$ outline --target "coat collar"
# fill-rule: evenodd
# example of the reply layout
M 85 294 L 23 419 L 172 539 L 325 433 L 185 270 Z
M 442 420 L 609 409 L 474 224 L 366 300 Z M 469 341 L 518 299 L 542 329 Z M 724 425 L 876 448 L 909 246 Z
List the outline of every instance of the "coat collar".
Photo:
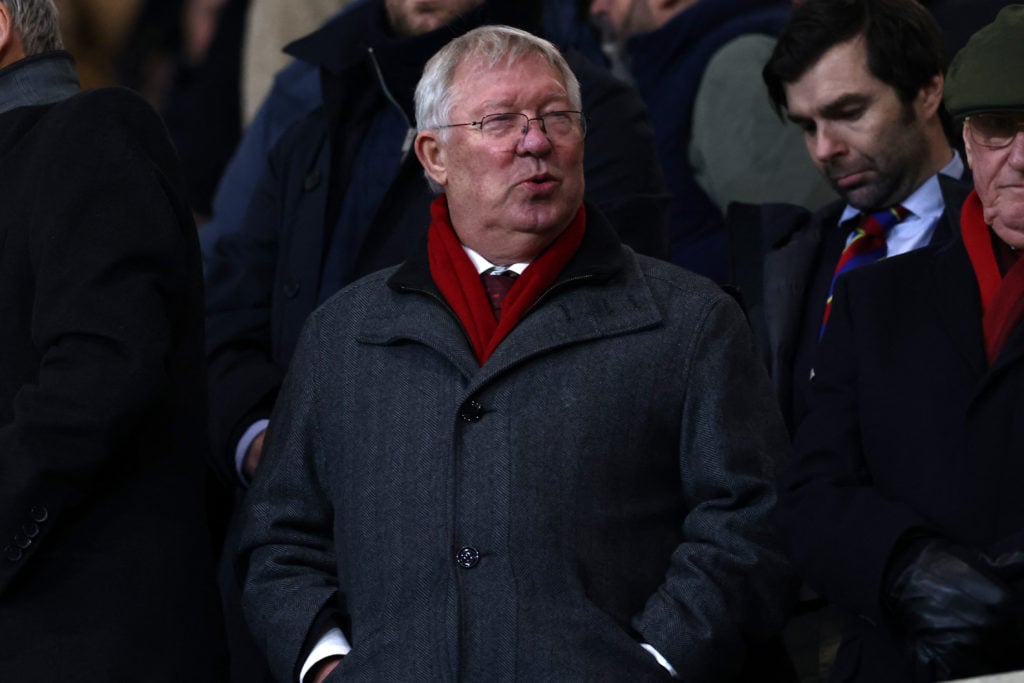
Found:
M 367 321 L 359 333 L 359 339 L 365 343 L 388 344 L 415 341 L 433 348 L 450 361 L 476 387 L 505 370 L 548 351 L 587 340 L 618 335 L 657 325 L 661 322 L 661 314 L 644 282 L 636 258 L 622 246 L 610 224 L 594 207 L 587 205 L 588 225 L 581 246 L 554 284 L 545 292 L 504 340 L 484 366 L 479 367 L 459 322 L 430 278 L 425 242 L 417 254 L 395 270 L 386 285 L 396 293 L 393 308 Z
M 72 56 L 65 51 L 52 51 L 22 59 L 0 70 L 0 114 L 22 107 L 53 104 L 73 96 L 80 90 Z

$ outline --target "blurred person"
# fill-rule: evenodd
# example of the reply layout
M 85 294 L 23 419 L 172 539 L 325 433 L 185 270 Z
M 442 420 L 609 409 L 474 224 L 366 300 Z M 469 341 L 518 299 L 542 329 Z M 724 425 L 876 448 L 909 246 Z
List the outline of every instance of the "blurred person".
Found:
M 439 195 L 421 218 L 430 230 L 404 264 L 364 278 L 333 297 L 310 317 L 271 424 L 266 455 L 246 499 L 242 551 L 245 614 L 279 681 L 368 680 L 766 680 L 771 672 L 759 658 L 783 617 L 789 575 L 764 522 L 773 502 L 772 471 L 787 447 L 786 435 L 738 305 L 706 279 L 625 248 L 599 209 L 584 201 L 584 119 L 578 81 L 554 46 L 518 29 L 485 25 L 452 41 L 428 62 L 416 91 L 416 155 Z
M 242 61 L 242 84 L 241 93 L 243 126 L 249 125 L 270 91 L 275 75 L 287 66 L 292 59 L 282 49 L 293 41 L 312 32 L 353 1 L 351 0 L 251 0 L 245 23 L 245 34 Z
M 610 25 L 621 46 L 622 57 L 650 112 L 660 159 L 672 197 L 671 228 L 673 262 L 720 281 L 726 281 L 726 241 L 722 215 L 730 202 L 791 202 L 814 209 L 836 198 L 806 158 L 799 141 L 799 132 L 781 122 L 764 96 L 759 75 L 774 46 L 774 38 L 791 11 L 788 0 L 592 0 L 590 14 Z
M 56 8 L 50 0 L 0 0 L 0 202 L 0 309 L 3 321 L 0 339 L 0 673 L 10 681 L 222 681 L 225 676 L 223 638 L 205 517 L 204 472 L 205 438 L 201 269 L 194 227 L 182 195 L 180 173 L 167 134 L 154 110 L 124 88 L 80 92 L 71 55 L 61 50 Z
M 964 203 L 955 239 L 853 271 L 837 280 L 833 311 L 820 348 L 809 413 L 796 434 L 796 462 L 781 475 L 777 519 L 790 553 L 805 580 L 846 612 L 846 629 L 831 679 L 869 682 L 949 680 L 1024 668 L 1024 460 L 1024 261 L 1024 40 L 1024 5 L 1007 7 L 963 47 L 950 67 L 945 99 L 949 111 L 959 122 L 975 188 Z

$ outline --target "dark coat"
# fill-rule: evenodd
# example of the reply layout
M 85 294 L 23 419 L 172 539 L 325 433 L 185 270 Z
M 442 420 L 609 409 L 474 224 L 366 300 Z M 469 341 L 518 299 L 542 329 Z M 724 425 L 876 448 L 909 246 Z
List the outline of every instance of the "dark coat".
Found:
M 765 361 L 787 422 L 794 428 L 808 409 L 807 388 L 816 350 L 829 287 L 849 233 L 837 226 L 846 203 L 838 200 L 815 212 L 794 205 L 776 204 L 750 205 L 735 203 L 730 206 L 728 217 L 731 280 L 740 290 L 760 350 Z M 960 208 L 972 188 L 970 180 L 957 180 L 939 173 L 938 177 L 946 209 L 937 224 L 930 244 L 942 244 L 959 233 Z
M 811 409 L 796 437 L 797 461 L 781 475 L 777 518 L 791 557 L 808 584 L 850 613 L 843 643 L 836 662 L 833 679 L 879 682 L 911 680 L 899 650 L 899 641 L 888 628 L 880 606 L 884 570 L 901 536 L 917 528 L 994 555 L 1024 547 L 1024 324 L 1019 325 L 992 368 L 985 367 L 979 289 L 963 244 L 959 240 L 879 262 L 839 278 L 827 332 L 821 345 L 811 397 Z
M 353 645 L 332 680 L 616 680 L 661 681 L 669 676 L 638 643 L 649 642 L 683 675 L 693 681 L 732 681 L 784 617 L 791 577 L 763 521 L 773 502 L 772 472 L 789 445 L 741 311 L 730 298 L 703 278 L 623 248 L 599 213 L 590 209 L 583 245 L 559 277 L 480 368 L 460 324 L 430 280 L 425 250 L 401 267 L 374 274 L 345 289 L 310 316 L 268 433 L 267 454 L 248 493 L 242 553 L 246 614 L 279 679 L 291 677 L 304 656 L 303 640 L 322 612 L 332 611 Z M 765 680 L 766 672 L 755 666 L 750 680 Z
M 402 151 L 407 122 L 412 120 L 411 93 L 426 60 L 449 39 L 486 21 L 517 18 L 518 3 L 492 1 L 446 28 L 403 41 L 388 37 L 381 26 L 382 2 L 371 2 L 351 10 L 289 49 L 296 55 L 322 64 L 324 106 L 285 133 L 271 157 L 269 170 L 256 192 L 241 232 L 220 239 L 207 262 L 208 314 L 207 326 L 211 400 L 211 432 L 217 464 L 234 481 L 233 451 L 243 430 L 256 419 L 268 416 L 305 319 L 319 303 L 356 278 L 402 261 L 412 255 L 428 226 L 429 204 L 434 195 L 424 179 L 422 168 L 411 150 Z M 584 110 L 591 123 L 585 145 L 586 197 L 607 213 L 623 241 L 642 253 L 667 257 L 667 198 L 655 155 L 652 132 L 638 93 L 574 52 L 566 56 L 581 83 Z M 363 176 L 393 178 L 386 186 L 368 189 L 382 194 L 378 206 L 367 207 L 373 220 L 347 223 L 341 204 L 357 163 L 376 164 L 375 171 Z M 369 131 L 370 112 L 380 109 L 388 116 L 379 120 L 392 134 Z M 392 104 L 381 90 L 375 64 L 389 83 Z M 370 155 L 359 147 L 364 138 L 377 149 Z M 356 193 L 349 201 L 365 201 L 363 193 Z
M 0 636 L 0 678 L 11 681 L 220 681 L 224 679 L 223 641 L 204 516 L 204 410 L 201 273 L 195 230 L 183 195 L 176 159 L 164 128 L 151 108 L 128 90 L 96 90 L 50 105 L 18 107 L 0 115 L 0 342 Z

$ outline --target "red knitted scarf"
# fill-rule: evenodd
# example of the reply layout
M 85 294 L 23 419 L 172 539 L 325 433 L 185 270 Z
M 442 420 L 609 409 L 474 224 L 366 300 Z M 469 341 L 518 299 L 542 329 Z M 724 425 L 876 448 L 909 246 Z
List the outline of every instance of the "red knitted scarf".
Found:
M 975 190 L 971 192 L 962 209 L 961 218 L 962 237 L 977 279 L 981 296 L 983 336 L 988 364 L 992 365 L 1012 332 L 1024 316 L 1024 258 L 1018 258 L 1004 276 L 1000 272 L 992 242 L 992 235 L 984 219 L 981 201 Z
M 546 288 L 552 284 L 579 247 L 585 230 L 585 211 L 582 205 L 568 226 L 545 251 L 534 260 L 516 280 L 504 298 L 500 322 L 496 320 L 487 298 L 486 292 L 474 265 L 463 249 L 451 225 L 445 195 L 439 195 L 431 204 L 432 223 L 428 232 L 428 254 L 431 277 L 459 319 L 469 338 L 478 362 L 483 365 L 499 344 Z

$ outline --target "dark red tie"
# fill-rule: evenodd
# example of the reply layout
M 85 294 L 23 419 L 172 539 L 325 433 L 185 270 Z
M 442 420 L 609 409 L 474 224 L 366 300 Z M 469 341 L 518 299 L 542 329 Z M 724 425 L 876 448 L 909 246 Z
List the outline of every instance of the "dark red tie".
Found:
M 891 228 L 906 218 L 911 212 L 902 206 L 898 205 L 872 214 L 863 214 L 851 240 L 844 249 L 837 264 L 829 290 L 824 314 L 819 333 L 819 340 L 823 335 L 830 315 L 834 288 L 836 280 L 840 275 L 852 269 L 878 261 L 887 255 L 886 237 Z
M 505 296 L 514 283 L 518 275 L 515 271 L 503 266 L 496 266 L 486 270 L 480 276 L 488 295 L 488 299 L 496 319 L 500 320 L 502 303 Z

